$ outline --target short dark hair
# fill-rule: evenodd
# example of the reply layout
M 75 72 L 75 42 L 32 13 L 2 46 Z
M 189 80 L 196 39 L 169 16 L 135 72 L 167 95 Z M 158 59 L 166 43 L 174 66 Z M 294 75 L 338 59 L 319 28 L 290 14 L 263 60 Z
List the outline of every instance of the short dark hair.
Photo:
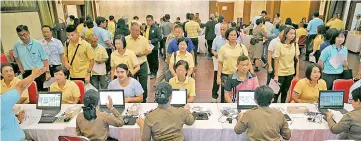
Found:
M 123 44 L 123 47 L 125 50 L 126 46 L 126 41 L 124 36 L 119 34 L 120 35 L 116 35 L 114 38 L 113 44 L 115 45 L 115 40 L 121 40 Z
M 292 19 L 290 18 L 286 18 L 285 23 L 285 25 L 293 25 Z
M 260 13 L 263 14 L 267 15 L 267 11 L 264 10 Z
M 313 15 L 315 17 L 319 17 L 319 12 L 314 12 Z
M 79 20 L 80 23 L 84 23 L 85 22 L 85 18 L 84 17 L 80 17 Z
M 70 25 L 66 27 L 66 32 L 77 32 L 76 27 L 74 25 Z
M 1 64 L 1 72 L 2 72 L 4 67 L 9 67 L 13 68 L 11 64 L 9 63 L 3 63 L 5 64 Z
M 112 15 L 110 15 L 109 18 L 109 20 L 114 20 L 114 16 Z
M 179 60 L 175 65 L 175 69 L 179 67 L 180 66 L 184 66 L 187 71 L 189 70 L 189 66 L 188 62 L 183 60 Z
M 193 20 L 195 16 L 194 16 L 193 12 L 191 15 L 190 13 L 189 19 L 192 20 Z
M 190 15 L 192 14 L 188 13 L 186 15 L 187 20 L 188 19 L 190 19 Z
M 66 77 L 68 77 L 70 73 L 68 69 L 62 66 L 57 66 L 56 68 L 55 66 L 54 73 L 56 73 L 62 71 Z
M 127 75 L 128 77 L 132 75 L 131 74 L 127 65 L 125 64 L 118 64 L 116 68 L 117 69 L 118 68 L 125 69 L 123 70 L 127 71 Z
M 17 33 L 18 32 L 25 31 L 29 31 L 28 27 L 25 25 L 18 25 L 16 28 Z
M 280 27 L 280 24 L 278 22 L 275 27 L 277 29 L 281 28 Z
M 285 40 L 286 42 L 288 32 L 291 32 L 289 31 L 294 30 L 296 35 L 296 30 L 292 27 L 288 26 L 284 29 L 284 35 L 281 40 L 281 43 L 285 44 L 286 43 Z M 289 43 L 291 44 L 295 43 L 296 39 L 296 37 Z
M 227 31 L 225 33 L 226 38 L 228 41 L 229 36 L 232 31 L 235 31 L 236 33 L 236 29 L 232 27 L 232 28 L 227 29 Z
M 178 24 L 177 24 L 174 29 L 178 28 L 183 30 L 183 26 Z
M 170 15 L 169 14 L 165 14 L 164 18 L 167 20 L 171 19 L 170 18 Z
M 180 37 L 182 38 L 177 39 L 177 44 L 179 47 L 179 43 L 184 41 L 184 43 L 185 41 L 188 46 L 188 39 L 187 41 L 184 37 Z
M 92 20 L 87 20 L 85 23 L 88 28 L 93 28 L 94 26 L 94 24 Z
M 49 28 L 51 32 L 53 29 L 48 25 L 43 25 L 41 29 L 45 28 Z
M 260 18 L 256 20 L 256 25 L 261 25 L 259 24 L 263 23 L 263 20 L 264 19 Z
M 180 20 L 180 17 L 177 17 L 177 20 Z
M 323 35 L 325 35 L 326 31 L 326 26 L 325 25 L 321 25 L 317 27 L 317 33 Z
M 263 85 L 255 89 L 254 97 L 257 102 L 259 106 L 268 106 L 270 105 L 272 101 L 274 96 L 274 92 L 273 91 L 270 87 L 266 85 Z
M 151 15 L 147 15 L 146 18 L 151 18 L 153 21 L 153 16 Z
M 280 13 L 276 13 L 277 17 L 280 17 Z
M 73 20 L 75 19 L 75 16 L 74 15 L 70 15 L 69 18 Z
M 242 55 L 238 57 L 237 59 L 237 63 L 238 65 L 240 61 L 242 61 L 249 60 L 248 56 Z
M 361 87 L 359 87 L 355 89 L 351 92 L 352 96 L 352 101 L 353 99 L 356 103 L 356 101 L 361 101 Z
M 286 28 L 288 27 L 285 25 L 280 25 L 279 28 L 280 33 L 282 31 Z
M 102 23 L 106 21 L 107 20 L 103 17 L 97 17 L 95 21 L 96 21 L 96 23 L 98 26 Z
M 333 34 L 333 33 L 337 31 L 337 29 L 333 28 L 331 28 L 327 30 L 325 36 L 325 40 L 330 41 Z
M 336 38 L 340 35 L 342 34 L 345 35 L 344 31 L 339 30 L 335 30 L 332 34 L 330 40 L 330 44 L 332 45 L 336 43 Z M 345 43 L 344 41 L 343 45 Z
M 322 77 L 322 70 L 320 66 L 320 65 L 317 64 L 317 63 L 313 63 L 309 65 L 308 65 L 307 69 L 306 67 L 305 75 L 308 80 L 311 80 L 311 76 L 313 68 L 317 67 L 320 71 L 321 74 L 319 79 L 323 78 Z
M 133 19 L 134 20 L 138 20 L 140 18 L 138 16 L 134 16 Z

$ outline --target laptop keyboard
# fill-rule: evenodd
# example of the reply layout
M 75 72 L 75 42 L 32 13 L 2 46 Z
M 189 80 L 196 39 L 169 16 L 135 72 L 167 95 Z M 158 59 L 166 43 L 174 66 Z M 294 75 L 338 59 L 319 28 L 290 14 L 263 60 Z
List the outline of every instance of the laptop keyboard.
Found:
M 44 116 L 43 118 L 42 116 L 39 122 L 40 123 L 53 123 L 56 119 L 57 121 L 57 117 Z
M 333 110 L 341 112 L 343 114 L 349 113 L 348 112 L 348 111 L 344 109 L 331 109 Z M 325 115 L 328 111 L 328 109 L 320 109 L 318 110 L 322 113 L 321 114 Z
M 61 111 L 57 110 L 42 110 L 42 115 L 47 116 L 55 116 Z

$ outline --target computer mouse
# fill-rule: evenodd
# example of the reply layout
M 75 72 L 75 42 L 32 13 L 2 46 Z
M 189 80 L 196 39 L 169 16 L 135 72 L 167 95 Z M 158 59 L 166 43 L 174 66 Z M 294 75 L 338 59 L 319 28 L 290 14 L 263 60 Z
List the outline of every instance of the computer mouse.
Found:
M 69 122 L 71 118 L 68 117 L 64 119 L 64 122 Z

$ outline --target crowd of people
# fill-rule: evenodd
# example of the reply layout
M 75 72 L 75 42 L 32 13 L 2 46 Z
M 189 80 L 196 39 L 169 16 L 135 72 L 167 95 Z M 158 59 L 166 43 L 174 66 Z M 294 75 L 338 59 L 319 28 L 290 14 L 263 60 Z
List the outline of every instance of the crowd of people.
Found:
M 222 15 L 215 15 L 211 14 L 208 23 L 202 24 L 198 14 L 187 13 L 185 22 L 181 24 L 179 16 L 172 24 L 170 14 L 165 14 L 158 25 L 151 14 L 145 17 L 147 23 L 141 23 L 136 15 L 128 24 L 128 18 L 120 18 L 117 22 L 112 15 L 109 19 L 99 16 L 94 20 L 90 17 L 76 19 L 72 14 L 66 21 L 66 30 L 68 39 L 65 43 L 52 36 L 53 28 L 44 24 L 41 29 L 44 38 L 38 41 L 32 38 L 29 29 L 26 25 L 20 25 L 15 28 L 20 40 L 15 42 L 13 49 L 16 65 L 2 64 L 1 69 L 2 78 L 1 83 L 2 121 L 14 121 L 14 114 L 9 114 L 14 104 L 29 104 L 29 96 L 25 88 L 35 79 L 38 91 L 62 91 L 62 104 L 76 104 L 84 101 L 83 111 L 77 118 L 77 134 L 91 138 L 104 140 L 108 138 L 109 130 L 107 126 L 111 125 L 119 127 L 124 124 L 118 111 L 113 107 L 111 96 L 107 105 L 114 115 L 105 114 L 98 111 L 99 93 L 92 90 L 88 90 L 81 101 L 80 90 L 75 81 L 81 81 L 92 84 L 96 89 L 124 89 L 126 103 L 146 103 L 148 95 L 148 79 L 156 79 L 154 86 L 156 86 L 155 101 L 159 104 L 157 109 L 147 115 L 144 121 L 141 117 L 137 122 L 141 128 L 141 140 L 148 140 L 152 138 L 156 140 L 184 140 L 181 131 L 183 124 L 191 125 L 195 122 L 188 105 L 180 109 L 169 106 L 173 89 L 187 89 L 187 102 L 194 102 L 196 96 L 195 77 L 198 63 L 197 58 L 199 44 L 198 37 L 201 30 L 205 27 L 205 37 L 207 41 L 208 53 L 208 58 L 213 60 L 214 72 L 211 103 L 216 103 L 220 95 L 222 103 L 233 103 L 237 101 L 237 90 L 254 90 L 258 108 L 238 115 L 238 122 L 234 130 L 238 134 L 246 131 L 252 140 L 264 139 L 269 140 L 280 140 L 280 135 L 285 139 L 289 139 L 291 135 L 290 129 L 282 114 L 268 107 L 272 102 L 285 103 L 292 80 L 299 80 L 292 92 L 293 97 L 288 101 L 299 103 L 313 103 L 318 102 L 318 95 L 320 90 L 332 90 L 333 81 L 337 79 L 346 79 L 343 74 L 348 67 L 348 51 L 344 44 L 345 39 L 344 24 L 337 15 L 325 23 L 319 16 L 318 12 L 313 13 L 313 19 L 308 22 L 304 17 L 299 24 L 293 24 L 291 18 L 287 18 L 283 24 L 280 14 L 276 14 L 272 22 L 266 11 L 262 11 L 260 15 L 253 18 L 251 23 L 247 27 L 243 22 L 227 23 Z M 355 115 L 360 115 L 361 87 L 357 86 L 350 94 L 353 111 L 345 115 L 338 124 L 331 121 L 332 114 L 328 112 L 327 117 L 331 131 L 338 134 L 349 129 L 354 131 L 347 136 L 350 139 L 360 139 L 360 123 Z M 280 91 L 276 93 L 268 86 L 260 86 L 256 72 L 260 71 L 262 61 L 267 70 L 267 85 L 272 81 L 279 83 Z M 315 61 L 306 67 L 305 78 L 300 78 L 300 63 L 303 49 L 298 45 L 301 40 L 306 40 L 305 61 L 309 61 L 315 56 Z M 254 123 L 260 124 L 266 122 L 256 117 L 260 116 L 272 120 L 272 132 L 263 133 L 258 131 L 262 127 L 248 126 Z M 20 133 L 20 127 L 15 127 L 15 123 L 5 123 L 9 126 L 5 130 L 2 125 L 2 139 L 14 139 L 10 133 Z M 43 84 L 53 77 L 55 81 L 48 89 L 44 88 Z M 16 72 L 14 68 L 18 68 L 23 80 L 15 77 Z M 361 58 L 358 70 L 357 79 L 361 79 Z M 159 68 L 160 57 L 165 60 L 164 68 Z M 247 35 L 253 35 L 249 43 L 244 43 Z M 361 80 L 354 84 L 361 85 Z M 177 127 L 169 127 L 175 123 Z M 15 138 L 23 138 L 23 134 Z M 162 120 L 166 118 L 173 120 Z

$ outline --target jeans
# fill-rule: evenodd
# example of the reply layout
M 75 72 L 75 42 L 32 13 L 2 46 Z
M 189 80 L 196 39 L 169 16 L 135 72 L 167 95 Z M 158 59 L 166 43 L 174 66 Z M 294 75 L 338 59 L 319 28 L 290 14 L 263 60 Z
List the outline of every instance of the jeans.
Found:
M 194 50 L 193 48 L 194 55 L 194 59 L 195 61 L 194 62 L 196 66 L 198 64 L 197 59 L 198 45 L 198 38 L 190 38 L 192 42 L 194 45 Z
M 213 40 L 207 40 L 208 53 L 208 57 L 212 57 L 213 55 L 211 51 L 212 49 Z
M 286 102 L 287 94 L 293 78 L 293 75 L 288 75 L 290 76 L 278 76 L 278 82 L 280 85 L 280 89 L 278 93 L 274 95 L 274 99 L 273 103 L 277 103 L 279 97 L 281 94 L 281 103 L 285 103 Z
M 43 83 L 44 83 L 46 79 L 46 75 L 44 72 L 43 74 L 36 78 L 35 81 L 37 86 L 37 90 L 40 91 L 47 91 L 47 89 L 43 88 Z M 23 74 L 22 75 L 23 79 L 24 79 L 32 74 L 32 70 L 25 70 Z
M 159 66 L 158 54 L 158 50 L 157 49 L 153 49 L 151 54 L 147 55 L 147 59 L 149 63 L 149 67 L 151 75 L 152 75 L 156 76 L 157 74 L 157 73 Z M 147 71 L 146 74 L 148 73 Z
M 90 81 L 91 83 L 95 88 L 99 90 L 102 89 L 107 89 L 107 84 L 108 86 L 106 75 L 92 75 L 91 77 L 91 81 Z
M 147 97 L 147 90 L 148 74 L 148 64 L 149 63 L 145 62 L 140 65 L 140 69 L 133 77 L 138 80 L 142 87 L 144 91 L 143 96 L 143 103 L 146 103 Z

